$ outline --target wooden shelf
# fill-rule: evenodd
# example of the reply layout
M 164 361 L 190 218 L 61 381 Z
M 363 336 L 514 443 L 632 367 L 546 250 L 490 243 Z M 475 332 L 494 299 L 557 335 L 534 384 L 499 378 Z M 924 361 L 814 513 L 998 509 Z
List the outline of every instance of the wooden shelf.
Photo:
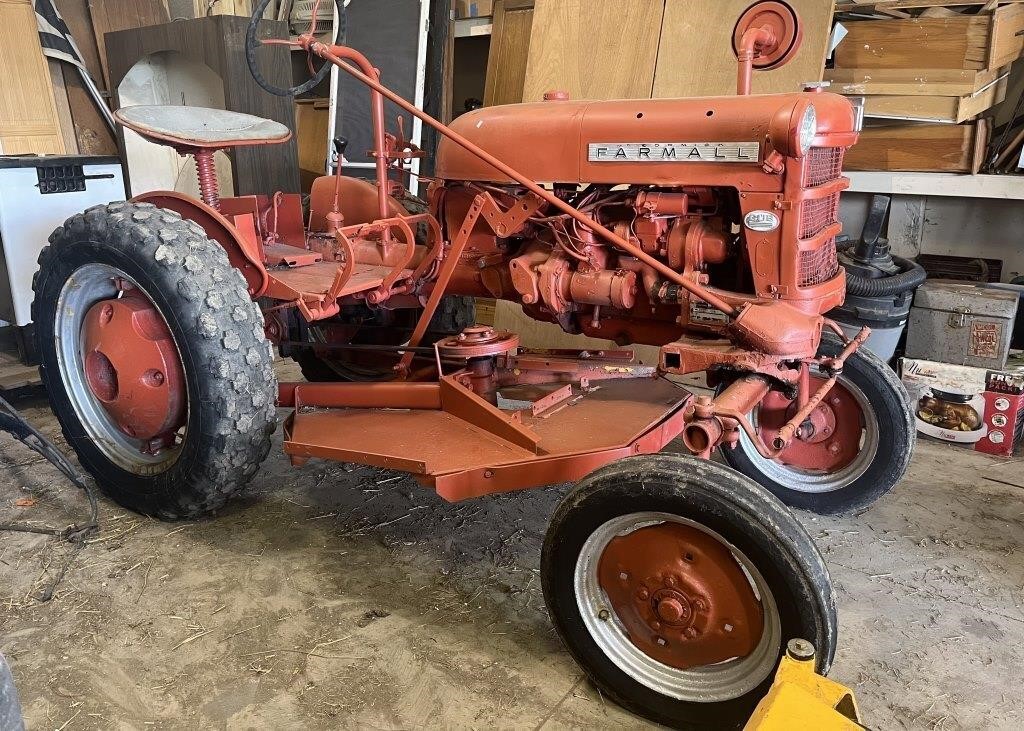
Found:
M 862 172 L 855 171 L 845 173 L 851 181 L 849 191 L 853 192 L 992 199 L 1024 200 L 1024 175 L 969 175 L 942 173 L 918 173 Z
M 492 31 L 492 16 L 481 16 L 483 17 L 461 18 L 453 21 L 454 37 L 457 38 L 491 35 Z

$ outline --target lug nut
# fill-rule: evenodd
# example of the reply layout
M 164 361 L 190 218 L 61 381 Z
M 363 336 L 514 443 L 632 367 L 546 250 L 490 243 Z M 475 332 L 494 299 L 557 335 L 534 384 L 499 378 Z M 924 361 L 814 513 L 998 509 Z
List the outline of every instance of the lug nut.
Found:
M 815 649 L 812 643 L 806 640 L 798 638 L 794 638 L 789 641 L 787 645 L 787 655 L 794 660 L 806 661 L 815 659 Z
M 647 600 L 651 594 L 645 586 L 638 591 L 638 595 L 639 599 L 643 600 Z
M 627 572 L 620 572 L 619 576 L 620 580 L 624 581 L 628 580 L 629 576 Z
M 684 629 L 683 633 L 686 638 L 691 639 L 695 639 L 699 635 L 699 631 L 694 627 L 691 626 Z
M 667 645 L 667 641 L 663 638 L 662 637 L 658 637 L 657 636 L 656 641 L 659 646 L 665 646 Z

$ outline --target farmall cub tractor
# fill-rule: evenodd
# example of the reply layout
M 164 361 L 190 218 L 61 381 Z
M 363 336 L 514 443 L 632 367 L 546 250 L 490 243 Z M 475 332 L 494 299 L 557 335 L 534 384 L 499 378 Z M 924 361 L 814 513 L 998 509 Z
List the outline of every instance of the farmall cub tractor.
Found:
M 791 58 L 801 40 L 797 15 L 783 2 L 761 2 L 746 11 L 735 26 L 739 95 L 731 97 L 586 102 L 552 92 L 545 101 L 473 110 L 446 127 L 385 88 L 372 64 L 355 49 L 301 35 L 296 43 L 325 62 L 313 83 L 333 64 L 370 87 L 376 184 L 338 174 L 316 180 L 307 212 L 299 195 L 219 197 L 213 151 L 285 142 L 292 133 L 280 124 L 231 112 L 183 107 L 131 107 L 116 113 L 124 127 L 196 158 L 202 201 L 162 190 L 85 211 L 54 232 L 40 260 L 34 308 L 44 380 L 68 441 L 106 494 L 129 508 L 165 519 L 193 518 L 216 510 L 253 478 L 270 449 L 277 407 L 288 408 L 282 447 L 296 465 L 316 457 L 404 470 L 449 501 L 578 480 L 553 516 L 542 551 L 543 591 L 552 620 L 569 651 L 603 693 L 640 714 L 672 726 L 728 728 L 744 722 L 767 690 L 789 639 L 804 638 L 817 649 L 817 670 L 827 671 L 836 647 L 836 607 L 826 567 L 811 540 L 783 503 L 827 514 L 864 508 L 898 483 L 909 463 L 914 433 L 900 382 L 863 344 L 867 329 L 851 340 L 823 314 L 843 302 L 845 276 L 835 257 L 842 159 L 859 132 L 849 100 L 820 90 L 749 96 L 752 69 L 776 67 Z M 630 350 L 526 350 L 515 333 L 472 324 L 456 296 L 505 298 L 570 333 L 661 347 L 658 364 L 641 365 Z M 412 200 L 399 181 L 418 148 L 385 130 L 385 98 L 443 135 L 425 201 Z M 264 0 L 255 9 L 246 47 L 254 77 L 270 93 L 297 93 L 269 85 L 255 61 Z M 276 383 L 271 347 L 301 362 L 307 382 Z M 695 397 L 670 377 L 704 372 L 716 395 Z M 674 442 L 693 456 L 658 454 Z

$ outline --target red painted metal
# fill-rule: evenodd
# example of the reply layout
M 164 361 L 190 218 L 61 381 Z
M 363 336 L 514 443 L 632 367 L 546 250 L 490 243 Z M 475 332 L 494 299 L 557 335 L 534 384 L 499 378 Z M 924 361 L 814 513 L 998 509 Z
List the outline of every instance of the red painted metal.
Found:
M 733 48 L 738 60 L 737 94 L 741 96 L 750 95 L 752 68 L 769 69 L 780 66 L 793 58 L 802 43 L 802 28 L 797 14 L 787 3 L 764 0 L 750 6 L 738 20 L 734 30 Z
M 219 190 L 214 154 L 215 150 L 207 148 L 202 148 L 194 150 L 194 156 L 201 196 L 204 203 L 215 209 L 220 209 Z
M 865 416 L 853 395 L 839 381 L 828 393 L 825 399 L 812 409 L 800 426 L 797 436 L 777 454 L 777 459 L 784 464 L 806 470 L 833 472 L 851 463 L 859 452 Z M 781 429 L 797 413 L 797 402 L 789 399 L 779 392 L 770 392 L 759 404 L 757 410 L 757 433 L 766 444 L 773 444 Z M 816 389 L 824 385 L 825 379 L 812 376 L 809 384 Z
M 287 341 L 290 317 L 327 324 L 322 352 L 353 337 L 341 316 L 344 307 L 422 308 L 405 348 L 397 347 L 394 383 L 282 385 L 279 403 L 295 408 L 286 428 L 286 450 L 296 462 L 319 456 L 409 469 L 450 499 L 570 479 L 620 456 L 655 451 L 680 434 L 693 452 L 707 457 L 717 445 L 735 443 L 742 428 L 764 455 L 774 457 L 810 433 L 845 426 L 844 415 L 829 415 L 825 401 L 836 378 L 804 383 L 798 403 L 782 409 L 765 443 L 746 417 L 780 382 L 797 386 L 810 363 L 835 371 L 864 338 L 853 340 L 839 359 L 815 358 L 827 310 L 843 302 L 845 277 L 834 255 L 839 193 L 849 184 L 841 175 L 842 153 L 857 137 L 852 105 L 839 95 L 798 93 L 755 97 L 587 102 L 552 93 L 544 103 L 478 109 L 445 126 L 382 85 L 378 70 L 357 50 L 321 43 L 307 33 L 296 42 L 370 88 L 376 184 L 335 174 L 315 181 L 306 231 L 295 196 L 245 196 L 217 201 L 211 150 L 196 151 L 205 204 L 164 192 L 144 198 L 198 221 L 246 277 L 252 295 L 269 298 L 270 336 Z M 445 294 L 487 296 L 520 302 L 531 316 L 556 322 L 567 331 L 662 347 L 658 365 L 644 367 L 617 353 L 516 352 L 516 336 L 474 329 L 437 344 L 433 372 L 411 367 Z M 738 22 L 735 33 L 741 91 L 748 91 L 750 68 L 776 66 L 789 59 L 801 42 L 798 19 L 785 2 L 755 4 Z M 442 135 L 424 214 L 402 204 L 406 192 L 389 174 L 423 152 L 383 126 L 385 98 Z M 622 163 L 588 155 L 588 146 L 681 141 L 702 143 L 709 149 L 696 160 L 651 159 L 642 153 Z M 716 399 L 692 403 L 651 376 L 718 370 L 739 374 Z M 819 127 L 809 154 L 800 144 L 800 122 L 813 103 Z M 720 156 L 740 144 L 748 157 L 724 164 Z M 664 610 L 678 616 L 684 605 L 673 599 Z M 727 262 L 738 276 L 723 280 Z
M 439 354 L 443 357 L 449 358 L 470 359 L 495 356 L 517 350 L 519 343 L 518 335 L 505 331 L 498 331 L 489 326 L 481 325 L 472 326 L 455 336 L 439 341 L 436 345 Z
M 127 436 L 148 443 L 162 440 L 184 424 L 187 398 L 184 370 L 173 338 L 160 313 L 147 298 L 136 289 L 128 289 L 122 297 L 97 302 L 86 314 L 82 334 L 82 347 L 87 385 L 109 416 Z
M 602 553 L 598 565 L 598 580 L 615 614 L 632 642 L 647 655 L 672 667 L 686 669 L 747 657 L 757 646 L 764 629 L 763 610 L 743 570 L 724 544 L 698 528 L 671 522 L 645 527 L 612 539 Z
M 219 212 L 203 202 L 174 191 L 154 191 L 135 196 L 131 201 L 150 203 L 158 207 L 177 212 L 185 219 L 194 221 L 205 231 L 207 236 L 216 241 L 224 248 L 231 263 L 245 277 L 250 295 L 255 298 L 263 295 L 269 284 L 269 277 L 262 261 L 261 243 L 256 237 L 255 229 L 251 227 L 246 232 L 248 236 L 237 228 L 235 224 Z M 252 217 L 242 217 L 242 221 L 247 220 L 252 224 Z

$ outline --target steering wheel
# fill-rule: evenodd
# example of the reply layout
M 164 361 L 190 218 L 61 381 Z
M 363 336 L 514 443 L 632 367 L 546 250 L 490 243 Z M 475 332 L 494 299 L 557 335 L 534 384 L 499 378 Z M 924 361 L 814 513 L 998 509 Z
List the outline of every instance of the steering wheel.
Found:
M 278 87 L 272 84 L 264 77 L 259 68 L 256 56 L 256 50 L 265 44 L 258 39 L 258 26 L 271 0 L 260 0 L 255 5 L 247 29 L 245 45 L 245 55 L 248 67 L 252 76 L 259 86 L 269 93 L 279 96 L 296 96 L 310 90 L 322 82 L 330 72 L 331 64 L 325 62 L 312 78 L 298 86 L 285 88 Z M 339 21 L 335 44 L 342 45 L 345 40 L 347 29 L 347 12 L 343 0 L 335 0 Z M 312 22 L 315 23 L 315 16 Z

